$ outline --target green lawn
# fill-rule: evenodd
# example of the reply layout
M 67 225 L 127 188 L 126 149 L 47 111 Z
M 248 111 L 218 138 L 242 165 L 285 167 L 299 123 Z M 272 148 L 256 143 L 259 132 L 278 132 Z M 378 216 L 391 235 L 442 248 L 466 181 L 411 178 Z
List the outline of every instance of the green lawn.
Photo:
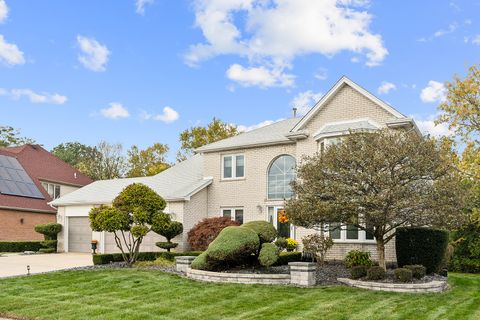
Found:
M 133 269 L 123 270 L 111 270 L 74 271 L 0 280 L 0 315 L 31 319 L 234 319 L 463 319 L 480 319 L 480 275 L 452 274 L 449 279 L 453 289 L 445 293 L 418 295 L 374 292 L 344 287 L 327 287 L 307 289 L 278 286 L 215 284 L 201 283 L 157 271 L 138 271 Z

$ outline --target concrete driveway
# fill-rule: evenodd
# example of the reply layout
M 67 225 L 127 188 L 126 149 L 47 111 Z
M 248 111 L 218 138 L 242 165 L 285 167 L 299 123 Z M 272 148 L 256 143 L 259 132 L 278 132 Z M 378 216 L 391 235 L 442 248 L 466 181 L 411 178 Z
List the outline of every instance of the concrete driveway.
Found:
M 33 255 L 5 254 L 0 257 L 0 278 L 13 276 L 26 275 L 27 273 L 27 266 L 30 266 L 30 273 L 32 274 L 55 271 L 77 267 L 89 266 L 93 265 L 92 260 L 92 255 L 88 253 L 58 253 L 54 254 L 37 254 Z

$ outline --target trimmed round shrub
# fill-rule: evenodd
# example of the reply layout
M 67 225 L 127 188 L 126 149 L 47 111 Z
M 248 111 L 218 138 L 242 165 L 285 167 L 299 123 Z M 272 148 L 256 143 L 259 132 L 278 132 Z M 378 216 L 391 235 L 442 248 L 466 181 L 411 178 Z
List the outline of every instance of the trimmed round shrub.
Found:
M 394 270 L 394 275 L 396 280 L 397 279 L 398 281 L 406 283 L 407 282 L 411 282 L 412 280 L 412 272 L 410 269 L 404 268 L 398 268 Z
M 258 254 L 260 246 L 260 241 L 258 235 L 251 229 L 239 226 L 230 226 L 223 229 L 215 240 L 211 242 L 206 252 L 207 257 L 207 261 L 212 260 L 218 262 L 222 262 L 225 266 L 230 265 L 236 265 L 244 263 L 248 260 L 250 256 Z
M 358 265 L 360 266 L 353 266 L 350 270 L 351 278 L 354 279 L 359 279 L 365 277 L 367 274 L 367 267 L 362 265 Z
M 269 243 L 273 241 L 274 241 L 277 236 L 277 231 L 273 225 L 273 224 L 266 221 L 253 221 L 245 223 L 241 226 L 243 227 L 251 229 L 256 232 L 259 237 L 261 243 Z
M 260 251 L 258 259 L 260 264 L 261 265 L 265 267 L 269 267 L 276 263 L 279 257 L 279 255 L 278 248 L 272 243 L 264 243 Z
M 57 238 L 57 234 L 61 232 L 62 228 L 62 225 L 57 223 L 50 223 L 46 224 L 42 224 L 36 225 L 34 229 L 36 232 L 44 235 L 45 240 L 56 240 Z
M 370 267 L 367 271 L 367 279 L 370 280 L 382 280 L 386 278 L 386 272 L 382 267 L 378 266 L 372 266 L 374 267 Z
M 282 237 L 278 237 L 274 242 L 277 247 L 282 250 L 287 248 L 288 244 L 288 242 L 286 238 Z
M 424 266 L 420 265 L 406 265 L 402 267 L 408 269 L 412 272 L 412 274 L 413 278 L 418 279 L 419 279 L 423 278 L 426 274 L 426 269 Z
M 367 268 L 372 266 L 373 265 L 372 261 L 370 257 L 370 252 L 366 252 L 357 250 L 352 250 L 347 253 L 347 254 L 344 260 L 344 262 L 347 268 L 351 268 L 357 266 L 366 266 Z
M 210 269 L 208 266 L 206 254 L 205 252 L 195 258 L 192 262 L 191 267 L 192 269 L 203 270 L 208 270 Z
M 188 233 L 188 242 L 192 249 L 198 251 L 203 251 L 207 249 L 209 245 L 219 234 L 225 227 L 232 226 L 239 226 L 240 223 L 231 219 L 227 217 L 216 217 L 205 219 L 196 224 Z
M 177 247 L 178 245 L 178 243 L 166 242 L 156 242 L 155 245 L 160 248 L 162 249 L 166 249 L 166 250 L 170 251 L 170 249 L 173 249 Z
M 447 231 L 428 228 L 417 228 L 410 227 L 406 228 L 398 228 L 396 231 L 396 238 L 395 240 L 397 261 L 399 266 L 412 265 L 424 265 L 428 274 L 438 272 L 442 264 L 448 244 L 448 235 Z

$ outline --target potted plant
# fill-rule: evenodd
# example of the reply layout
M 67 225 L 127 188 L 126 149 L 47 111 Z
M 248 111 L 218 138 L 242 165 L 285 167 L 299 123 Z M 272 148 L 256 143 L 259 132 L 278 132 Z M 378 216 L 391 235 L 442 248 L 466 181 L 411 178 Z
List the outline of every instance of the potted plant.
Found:
M 92 240 L 91 243 L 91 249 L 93 250 L 93 254 L 97 254 L 96 253 L 98 242 L 98 240 Z

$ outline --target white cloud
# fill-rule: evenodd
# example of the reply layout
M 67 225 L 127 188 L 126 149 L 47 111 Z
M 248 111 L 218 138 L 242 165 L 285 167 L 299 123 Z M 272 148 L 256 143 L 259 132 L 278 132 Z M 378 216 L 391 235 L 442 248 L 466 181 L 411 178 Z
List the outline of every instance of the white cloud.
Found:
M 457 27 L 458 29 L 458 24 L 455 22 L 449 25 L 447 29 L 441 29 L 437 31 L 433 34 L 433 37 L 441 37 L 445 35 L 450 34 L 456 31 Z
M 387 94 L 391 91 L 396 89 L 397 88 L 396 85 L 390 82 L 383 81 L 379 87 L 378 89 L 378 93 L 381 94 Z
M 105 118 L 114 119 L 124 118 L 128 118 L 130 115 L 127 109 L 121 103 L 115 102 L 113 102 L 109 104 L 110 107 L 103 109 L 100 110 L 101 115 L 105 117 Z
M 314 75 L 315 78 L 319 80 L 326 80 L 328 77 L 328 70 L 324 68 L 319 68 L 315 74 Z
M 233 54 L 247 59 L 251 67 L 259 68 L 265 66 L 272 70 L 284 70 L 292 67 L 293 60 L 299 55 L 318 54 L 330 57 L 343 51 L 348 51 L 366 56 L 366 65 L 373 66 L 380 64 L 389 53 L 383 44 L 381 35 L 370 32 L 372 16 L 366 10 L 369 1 L 335 0 L 314 1 L 304 0 L 194 0 L 196 24 L 202 31 L 205 41 L 191 46 L 185 57 L 186 64 L 194 66 L 207 59 L 220 55 Z M 242 19 L 236 19 L 239 15 Z
M 136 9 L 136 13 L 142 15 L 146 14 L 145 13 L 145 7 L 154 3 L 154 0 L 136 0 L 135 3 Z
M 478 36 L 477 34 L 474 38 L 473 36 L 472 42 L 473 44 L 480 45 L 480 34 Z
M 303 115 L 307 113 L 322 97 L 324 93 L 318 92 L 314 92 L 310 90 L 307 91 L 299 93 L 295 96 L 291 102 L 292 107 L 298 108 L 297 109 L 298 116 L 299 115 Z
M 274 123 L 280 121 L 285 120 L 283 119 L 279 119 L 275 121 L 273 120 L 267 120 L 257 124 L 249 126 L 242 125 L 238 125 L 237 128 L 239 132 L 246 132 L 266 126 Z
M 82 63 L 84 67 L 90 70 L 97 72 L 106 71 L 105 65 L 107 64 L 110 52 L 106 46 L 100 43 L 96 40 L 94 38 L 90 38 L 78 35 L 77 38 L 77 42 L 80 48 L 81 52 L 78 57 L 78 60 Z
M 6 42 L 3 36 L 4 35 L 0 35 L 0 62 L 8 66 L 18 65 L 26 63 L 25 62 L 25 58 L 24 60 L 23 52 L 14 44 Z
M 430 80 L 426 88 L 422 89 L 420 97 L 423 102 L 428 103 L 441 102 L 445 101 L 446 89 L 443 83 L 432 80 Z
M 234 64 L 229 67 L 226 73 L 227 77 L 231 80 L 239 83 L 244 86 L 257 86 L 265 88 L 270 87 L 291 87 L 294 83 L 294 75 L 284 73 L 281 69 L 268 69 L 262 66 L 260 67 L 254 67 L 246 68 L 238 64 Z
M 443 123 L 438 125 L 435 124 L 435 120 L 439 115 L 432 115 L 425 117 L 416 116 L 412 116 L 420 130 L 424 134 L 428 134 L 436 137 L 445 136 L 449 136 L 455 133 L 449 129 L 447 124 Z
M 8 96 L 12 99 L 17 100 L 22 99 L 20 98 L 25 97 L 31 101 L 29 102 L 35 103 L 58 104 L 63 104 L 67 102 L 68 98 L 65 96 L 56 93 L 52 94 L 47 93 L 43 92 L 41 93 L 37 93 L 30 89 L 12 89 L 8 90 L 0 87 L 0 95 Z
M 174 122 L 179 119 L 179 113 L 175 110 L 172 108 L 167 106 L 163 108 L 163 112 L 162 114 L 158 114 L 156 115 L 143 112 L 141 116 L 143 120 L 152 120 L 161 121 L 168 124 Z
M 7 19 L 8 15 L 8 11 L 9 11 L 5 1 L 4 0 L 0 0 L 0 23 L 2 23 Z

